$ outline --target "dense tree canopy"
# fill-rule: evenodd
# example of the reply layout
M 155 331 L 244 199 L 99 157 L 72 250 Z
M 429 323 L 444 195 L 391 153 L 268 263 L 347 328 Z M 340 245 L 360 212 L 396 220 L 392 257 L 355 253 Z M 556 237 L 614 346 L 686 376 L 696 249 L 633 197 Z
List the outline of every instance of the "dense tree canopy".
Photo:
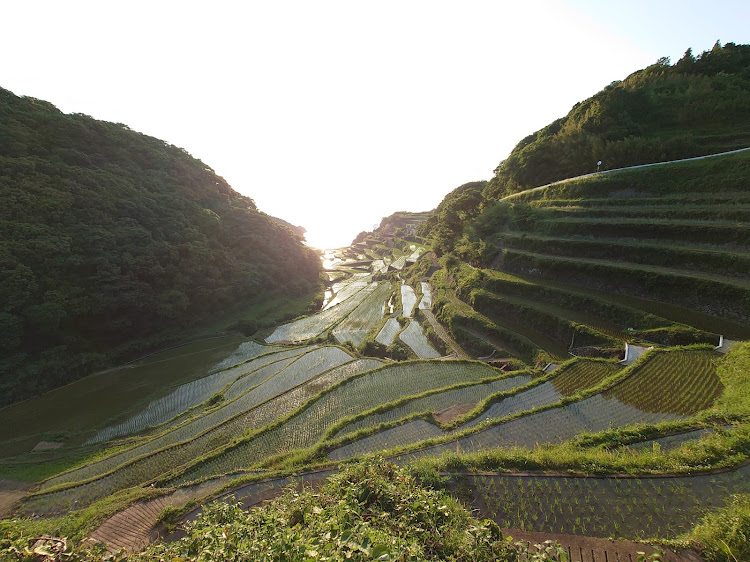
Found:
M 420 227 L 420 232 L 424 235 L 433 238 L 436 251 L 441 254 L 452 250 L 456 237 L 461 235 L 465 223 L 476 216 L 482 201 L 482 192 L 488 182 L 482 181 L 476 181 L 464 184 L 455 189 L 446 196 L 433 213 Z
M 495 176 L 488 185 L 485 194 L 491 200 L 513 192 L 565 178 L 596 171 L 599 160 L 606 169 L 700 155 L 750 145 L 750 45 L 727 44 L 722 47 L 718 42 L 713 49 L 694 57 L 690 48 L 674 66 L 664 59 L 619 81 L 614 82 L 592 97 L 575 105 L 568 114 L 522 140 L 495 171 Z
M 238 194 L 213 170 L 180 148 L 132 131 L 125 125 L 102 122 L 81 114 L 65 115 L 49 103 L 0 89 L 0 340 L 0 404 L 57 385 L 88 372 L 103 361 L 102 350 L 168 328 L 181 328 L 227 306 L 263 298 L 272 293 L 301 291 L 317 281 L 320 267 L 316 254 L 304 246 L 301 236 L 257 209 L 251 198 Z

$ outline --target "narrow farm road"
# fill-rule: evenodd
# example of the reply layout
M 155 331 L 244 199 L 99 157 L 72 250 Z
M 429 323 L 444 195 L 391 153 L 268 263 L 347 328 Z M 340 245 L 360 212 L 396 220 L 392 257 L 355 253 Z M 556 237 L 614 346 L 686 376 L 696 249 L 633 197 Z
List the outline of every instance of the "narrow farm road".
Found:
M 142 549 L 155 539 L 154 530 L 163 509 L 168 506 L 179 508 L 185 505 L 192 500 L 206 497 L 226 483 L 222 478 L 187 488 L 179 489 L 171 494 L 147 501 L 134 503 L 124 510 L 115 514 L 92 533 L 90 538 L 94 541 L 106 544 L 108 552 L 112 553 L 124 549 L 130 552 L 138 551 Z
M 616 540 L 583 536 L 558 534 L 525 532 L 517 529 L 502 529 L 503 534 L 512 536 L 514 540 L 526 543 L 531 547 L 537 544 L 542 544 L 547 540 L 552 540 L 558 542 L 568 555 L 568 561 L 573 562 L 604 562 L 608 561 L 637 562 L 639 555 L 639 551 L 649 555 L 656 551 L 654 546 L 644 543 L 625 540 Z M 667 549 L 661 559 L 665 562 L 698 562 L 702 560 L 692 551 L 677 552 Z
M 447 331 L 438 321 L 430 310 L 424 309 L 421 311 L 427 319 L 437 335 L 442 339 L 445 344 L 455 352 L 457 357 L 461 359 L 470 359 L 469 355 L 462 349 L 456 341 L 451 338 Z
M 6 478 L 0 478 L 0 518 L 6 517 L 10 514 L 13 504 L 24 496 L 31 485 L 28 483 Z
M 151 542 L 150 532 L 157 523 L 160 514 L 164 507 L 172 505 L 168 496 L 159 498 L 146 502 L 140 502 L 132 505 L 125 510 L 116 514 L 105 522 L 92 533 L 91 537 L 94 541 L 106 544 L 108 552 L 112 553 L 122 549 L 132 552 L 141 550 Z
M 564 183 L 589 177 L 598 176 L 614 172 L 656 166 L 667 165 L 673 163 L 699 160 L 732 154 L 750 150 L 750 146 L 746 148 L 738 149 L 714 154 L 668 161 L 616 168 L 582 175 L 564 179 L 509 195 L 500 200 L 507 201 L 524 194 L 535 192 L 555 185 Z

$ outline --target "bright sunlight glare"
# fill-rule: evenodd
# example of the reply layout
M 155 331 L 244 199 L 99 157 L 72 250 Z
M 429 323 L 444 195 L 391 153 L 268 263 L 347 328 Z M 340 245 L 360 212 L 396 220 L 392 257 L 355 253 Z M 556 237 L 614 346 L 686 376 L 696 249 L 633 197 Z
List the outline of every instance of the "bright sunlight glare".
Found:
M 262 211 L 306 228 L 309 245 L 321 247 L 340 247 L 396 210 L 422 211 L 434 208 L 449 191 L 468 181 L 487 179 L 519 140 L 565 114 L 577 102 L 665 55 L 677 60 L 688 46 L 698 53 L 711 47 L 716 40 L 750 43 L 750 8 L 744 2 L 717 0 L 708 10 L 702 2 L 673 0 L 606 4 L 584 0 L 537 0 L 526 2 L 467 1 L 355 2 L 341 0 L 257 2 L 136 1 L 126 2 L 68 1 L 15 2 L 0 0 L 4 22 L 0 48 L 7 55 L 0 59 L 0 85 L 16 93 L 48 100 L 64 112 L 77 112 L 120 123 L 186 149 L 226 179 L 234 189 L 253 198 Z

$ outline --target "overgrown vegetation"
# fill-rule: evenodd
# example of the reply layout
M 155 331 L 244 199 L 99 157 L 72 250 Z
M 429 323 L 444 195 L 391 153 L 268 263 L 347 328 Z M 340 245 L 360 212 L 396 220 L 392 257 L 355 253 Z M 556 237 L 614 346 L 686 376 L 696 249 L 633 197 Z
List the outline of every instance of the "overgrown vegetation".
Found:
M 704 517 L 701 522 L 687 537 L 694 542 L 706 560 L 710 562 L 736 562 L 750 559 L 750 495 L 733 495 L 730 504 Z
M 495 199 L 511 193 L 557 180 L 596 171 L 598 160 L 607 169 L 694 156 L 748 146 L 750 128 L 750 75 L 747 70 L 750 63 L 750 46 L 728 43 L 722 46 L 718 41 L 712 49 L 695 56 L 689 48 L 680 60 L 672 65 L 664 59 L 619 81 L 614 82 L 592 97 L 575 105 L 568 115 L 523 139 L 497 168 L 485 191 L 486 198 Z
M 496 525 L 471 521 L 455 502 L 416 484 L 446 485 L 439 471 L 462 473 L 462 482 L 475 490 L 469 498 L 504 526 L 600 536 L 673 537 L 694 525 L 704 503 L 720 507 L 737 489 L 742 493 L 678 543 L 701 547 L 709 560 L 738 560 L 747 555 L 747 467 L 736 468 L 750 459 L 750 342 L 738 343 L 723 357 L 714 351 L 720 335 L 746 339 L 750 298 L 748 213 L 750 153 L 595 175 L 524 193 L 522 188 L 592 170 L 590 160 L 605 159 L 605 168 L 736 148 L 750 141 L 750 46 L 720 45 L 696 58 L 689 52 L 674 66 L 663 60 L 577 105 L 569 115 L 519 143 L 491 182 L 468 182 L 450 193 L 433 213 L 394 213 L 371 233 L 360 233 L 349 249 L 337 251 L 339 272 L 353 277 L 332 284 L 333 307 L 262 334 L 274 342 L 299 341 L 321 345 L 341 339 L 343 348 L 314 347 L 298 362 L 280 353 L 278 365 L 228 367 L 233 382 L 204 391 L 197 407 L 127 447 L 44 482 L 20 503 L 18 513 L 54 513 L 92 503 L 59 523 L 77 539 L 97 521 L 91 509 L 109 512 L 135 498 L 217 477 L 228 486 L 336 463 L 344 469 L 319 491 L 290 491 L 271 505 L 247 514 L 226 502 L 210 508 L 181 543 L 154 547 L 132 558 L 212 559 L 229 557 L 525 560 L 533 555 L 501 539 Z M 467 352 L 489 363 L 416 361 L 386 365 L 362 355 L 401 361 L 427 352 L 424 338 L 398 336 L 431 316 L 419 310 L 407 319 L 414 300 L 429 292 L 438 327 L 422 323 L 431 345 L 446 354 L 444 327 Z M 5 530 L 6 545 L 22 551 L 21 533 L 51 529 L 58 519 L 41 524 L 28 518 Z M 217 179 L 223 202 L 204 206 L 226 223 L 223 212 L 240 200 Z M 213 199 L 201 191 L 208 169 L 193 170 L 199 179 L 189 184 L 200 206 Z M 405 471 L 382 461 L 382 454 L 412 465 Z M 470 475 L 481 471 L 538 473 L 529 475 Z M 240 322 L 235 326 L 250 334 L 260 325 Z M 706 492 L 715 475 L 720 493 Z M 177 512 L 168 512 L 163 521 L 173 524 Z M 110 136 L 131 134 L 115 127 Z M 74 166 L 57 155 L 59 166 Z
M 225 502 L 217 502 L 206 507 L 196 522 L 189 524 L 186 537 L 174 543 L 152 545 L 141 553 L 129 555 L 122 553 L 115 559 L 132 561 L 162 559 L 199 561 L 206 560 L 446 560 L 528 562 L 544 562 L 558 559 L 562 549 L 549 544 L 541 545 L 538 552 L 522 543 L 514 544 L 510 537 L 504 537 L 495 522 L 475 520 L 464 507 L 448 494 L 425 487 L 413 473 L 381 460 L 377 462 L 349 466 L 327 480 L 318 491 L 308 487 L 298 491 L 291 487 L 280 497 L 261 508 L 246 512 L 236 505 Z M 8 559 L 34 560 L 25 536 L 0 543 Z M 99 560 L 103 558 L 103 550 L 71 540 L 68 558 L 79 560 Z

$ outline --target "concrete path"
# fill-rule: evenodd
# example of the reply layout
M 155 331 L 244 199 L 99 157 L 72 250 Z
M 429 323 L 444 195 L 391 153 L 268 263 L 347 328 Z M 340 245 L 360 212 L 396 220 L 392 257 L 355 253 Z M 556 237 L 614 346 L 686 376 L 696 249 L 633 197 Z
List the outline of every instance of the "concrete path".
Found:
M 738 341 L 728 339 L 723 336 L 720 336 L 720 340 L 719 345 L 715 347 L 715 351 L 724 354 L 728 352 Z
M 634 363 L 647 351 L 654 348 L 652 347 L 647 347 L 637 346 L 626 343 L 625 346 L 625 358 L 618 363 L 628 366 Z

